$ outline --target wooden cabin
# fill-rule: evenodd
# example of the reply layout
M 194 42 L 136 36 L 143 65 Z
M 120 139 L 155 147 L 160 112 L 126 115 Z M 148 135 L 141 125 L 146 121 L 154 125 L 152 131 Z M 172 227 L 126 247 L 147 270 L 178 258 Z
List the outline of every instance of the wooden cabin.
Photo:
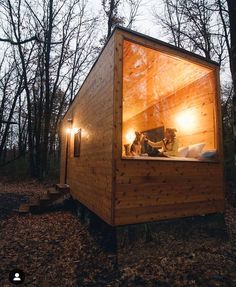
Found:
M 224 184 L 221 117 L 220 104 L 219 66 L 215 63 L 192 53 L 139 33 L 121 27 L 117 27 L 96 61 L 63 119 L 61 127 L 61 136 L 62 140 L 60 181 L 69 185 L 72 197 L 80 202 L 110 225 L 114 226 L 222 212 L 224 211 Z M 132 154 L 130 149 L 135 137 L 135 132 L 139 132 L 155 142 L 163 139 L 166 128 L 175 128 L 178 142 L 178 153 L 174 156 L 153 156 L 144 150 L 138 154 Z

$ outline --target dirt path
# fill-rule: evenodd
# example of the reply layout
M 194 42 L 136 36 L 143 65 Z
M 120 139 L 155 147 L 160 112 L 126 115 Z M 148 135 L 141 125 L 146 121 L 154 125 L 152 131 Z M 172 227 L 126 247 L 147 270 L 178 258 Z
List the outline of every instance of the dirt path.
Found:
M 114 269 L 113 257 L 101 249 L 93 238 L 72 212 L 65 209 L 39 215 L 18 216 L 14 211 L 20 201 L 25 199 L 25 196 L 35 193 L 43 193 L 45 187 L 34 182 L 22 184 L 0 184 L 0 286 L 13 286 L 8 280 L 8 273 L 15 268 L 20 268 L 25 272 L 26 276 L 24 284 L 19 286 L 55 287 L 78 286 L 155 286 L 206 287 L 204 286 L 236 287 L 236 259 L 232 252 L 223 217 L 219 215 L 202 218 L 186 219 L 157 224 L 153 242 L 143 242 L 139 241 L 124 248 L 118 250 L 118 267 Z

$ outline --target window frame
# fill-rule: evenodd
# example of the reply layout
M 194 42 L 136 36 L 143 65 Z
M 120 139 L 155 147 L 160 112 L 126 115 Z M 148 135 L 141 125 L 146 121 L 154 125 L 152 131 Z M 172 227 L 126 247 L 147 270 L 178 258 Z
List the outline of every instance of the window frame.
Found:
M 168 158 L 168 162 L 188 162 L 211 163 L 219 163 L 221 160 L 221 154 L 219 144 L 219 135 L 217 135 L 217 128 L 216 123 L 220 122 L 217 116 L 218 112 L 217 111 L 217 100 L 219 96 L 219 92 L 217 89 L 218 83 L 217 68 L 208 65 L 204 63 L 199 63 L 197 60 L 191 59 L 190 60 L 188 56 L 187 60 L 194 63 L 212 70 L 214 74 L 215 78 L 215 85 L 216 89 L 215 91 L 216 95 L 213 99 L 213 108 L 214 120 L 213 118 L 214 132 L 215 146 L 216 154 L 213 159 L 201 159 L 189 158 L 185 159 L 176 157 L 176 158 L 172 157 Z M 133 156 L 129 156 L 123 155 L 123 138 L 122 140 L 123 134 L 123 100 L 124 94 L 123 94 L 124 64 L 124 42 L 127 41 L 131 43 L 139 45 L 171 56 L 171 55 L 176 56 L 175 52 L 172 53 L 169 49 L 165 52 L 162 47 L 157 48 L 148 43 L 143 43 L 123 36 L 122 43 L 122 59 L 121 80 L 122 78 L 121 85 L 121 141 L 121 151 L 120 156 L 121 160 L 130 160 L 161 161 L 165 161 L 165 158 L 161 157 L 154 157 L 156 158 L 151 157 Z

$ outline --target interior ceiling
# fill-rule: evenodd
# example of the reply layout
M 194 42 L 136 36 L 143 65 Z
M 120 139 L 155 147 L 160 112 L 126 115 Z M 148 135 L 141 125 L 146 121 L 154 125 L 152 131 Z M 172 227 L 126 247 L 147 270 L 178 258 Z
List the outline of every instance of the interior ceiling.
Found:
M 139 45 L 128 41 L 124 41 L 123 60 L 124 58 L 123 67 L 123 120 L 125 121 L 148 108 L 157 102 L 162 97 L 166 97 L 172 94 L 207 74 L 212 71 L 210 69 L 196 64 L 187 60 Z

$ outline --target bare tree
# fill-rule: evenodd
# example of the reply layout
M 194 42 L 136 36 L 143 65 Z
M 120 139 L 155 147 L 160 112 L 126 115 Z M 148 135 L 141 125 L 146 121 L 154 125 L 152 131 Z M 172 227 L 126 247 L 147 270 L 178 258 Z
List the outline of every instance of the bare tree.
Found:
M 142 0 L 102 0 L 102 6 L 104 13 L 105 11 L 107 26 L 107 34 L 101 41 L 103 45 L 110 36 L 113 28 L 117 25 L 124 26 L 128 28 L 132 28 L 133 25 L 136 20 Z M 126 11 L 128 11 L 128 13 L 126 16 Z
M 154 7 L 154 11 L 153 14 L 155 22 L 159 25 L 160 24 L 166 33 L 169 37 L 169 41 L 178 47 L 184 48 L 185 41 L 184 40 L 184 36 L 181 32 L 181 31 L 186 29 L 186 23 L 184 19 L 184 14 L 183 14 L 181 5 L 179 0 L 166 0 L 165 2 L 164 11 L 164 15 L 161 15 L 159 11 L 158 7 Z
M 136 22 L 139 15 L 139 11 L 142 6 L 143 9 L 145 5 L 142 2 L 142 0 L 127 0 L 123 1 L 123 11 L 122 13 L 125 20 L 125 27 L 130 28 L 130 29 L 134 27 L 134 25 Z M 125 11 L 128 11 L 128 14 L 126 15 Z
M 48 170 L 48 158 L 50 147 L 56 138 L 57 128 L 59 121 L 68 105 L 72 100 L 78 88 L 85 73 L 90 66 L 94 59 L 96 52 L 94 43 L 96 39 L 95 32 L 96 18 L 87 16 L 85 2 L 77 0 L 44 0 L 41 2 L 34 0 L 21 0 L 17 2 L 9 0 L 0 3 L 5 19 L 4 25 L 2 25 L 2 31 L 1 41 L 11 44 L 13 57 L 20 60 L 20 64 L 16 68 L 19 75 L 22 75 L 23 80 L 23 97 L 20 98 L 20 104 L 26 103 L 27 121 L 27 130 L 28 146 L 30 157 L 30 169 L 33 176 L 45 176 Z M 23 115 L 19 109 L 18 114 L 18 128 L 25 130 L 26 127 Z M 26 140 L 24 135 L 20 140 Z
M 233 83 L 233 88 L 234 90 L 232 98 L 232 102 L 233 120 L 233 128 L 234 148 L 234 163 L 236 166 L 236 2 L 232 0 L 227 0 L 228 6 L 229 17 L 230 29 L 230 38 L 231 42 L 230 51 L 230 64 L 232 77 Z
M 204 0 L 165 0 L 165 9 L 164 16 L 160 16 L 157 10 L 154 14 L 154 16 L 157 21 L 171 37 L 170 42 L 179 47 L 184 48 L 202 55 L 208 59 L 214 60 L 220 63 L 226 59 L 227 53 L 225 53 L 225 35 L 222 30 L 222 22 L 217 17 L 218 13 L 216 10 L 216 4 L 214 1 Z
M 2 158 L 3 152 L 8 140 L 10 129 L 12 124 L 16 124 L 13 117 L 15 112 L 17 101 L 23 89 L 22 87 L 23 79 L 22 75 L 16 74 L 15 67 L 16 63 L 6 63 L 2 59 L 0 66 L 0 71 L 2 67 L 3 72 L 0 78 L 0 159 Z M 2 66 L 5 64 L 5 68 Z
M 102 0 L 102 6 L 105 13 L 107 17 L 107 32 L 106 39 L 108 39 L 114 26 L 120 24 L 120 25 L 124 23 L 124 16 L 123 18 L 120 14 L 119 16 L 118 8 L 121 3 L 122 0 Z

